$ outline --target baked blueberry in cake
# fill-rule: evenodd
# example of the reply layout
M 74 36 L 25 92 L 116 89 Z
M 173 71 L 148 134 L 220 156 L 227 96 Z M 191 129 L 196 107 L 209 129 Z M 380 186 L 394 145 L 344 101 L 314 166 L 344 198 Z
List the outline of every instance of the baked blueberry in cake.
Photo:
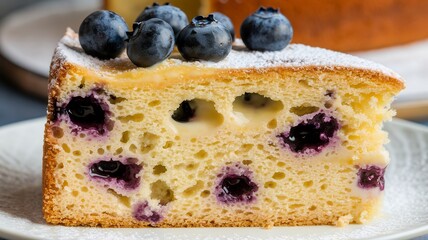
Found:
M 387 133 L 382 130 L 382 123 L 395 115 L 390 105 L 395 95 L 405 86 L 399 76 L 383 66 L 345 54 L 298 44 L 288 44 L 292 30 L 285 17 L 276 10 L 268 8 L 257 11 L 250 19 L 257 17 L 257 30 L 272 29 L 272 18 L 289 30 L 273 34 L 282 42 L 265 42 L 261 47 L 252 31 L 244 41 L 236 39 L 232 46 L 233 37 L 229 28 L 216 20 L 216 15 L 195 18 L 178 32 L 164 20 L 153 18 L 134 24 L 132 31 L 125 30 L 125 39 L 114 38 L 120 46 L 112 48 L 93 41 L 95 37 L 91 31 L 81 30 L 81 37 L 69 28 L 58 44 L 53 57 L 49 81 L 49 102 L 44 141 L 43 185 L 43 211 L 47 223 L 73 226 L 132 227 L 197 227 L 313 225 L 345 225 L 349 223 L 365 223 L 378 214 L 386 184 L 384 176 L 389 160 L 384 144 L 388 141 Z M 123 36 L 123 30 L 127 28 L 115 13 L 103 11 L 91 14 L 84 24 L 109 32 L 106 37 Z M 276 37 L 267 37 L 262 41 L 275 41 Z M 257 43 L 249 48 L 245 44 Z M 179 51 L 172 50 L 175 43 Z

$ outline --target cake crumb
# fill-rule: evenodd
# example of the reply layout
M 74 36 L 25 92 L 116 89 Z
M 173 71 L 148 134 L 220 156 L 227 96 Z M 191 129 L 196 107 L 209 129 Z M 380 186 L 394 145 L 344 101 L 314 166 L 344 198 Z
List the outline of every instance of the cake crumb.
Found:
M 353 216 L 350 214 L 347 215 L 339 217 L 338 221 L 336 222 L 336 226 L 340 227 L 344 227 L 350 224 L 350 223 L 353 219 Z
M 357 223 L 364 224 L 368 222 L 368 212 L 364 210 L 364 211 L 361 212 L 357 221 Z

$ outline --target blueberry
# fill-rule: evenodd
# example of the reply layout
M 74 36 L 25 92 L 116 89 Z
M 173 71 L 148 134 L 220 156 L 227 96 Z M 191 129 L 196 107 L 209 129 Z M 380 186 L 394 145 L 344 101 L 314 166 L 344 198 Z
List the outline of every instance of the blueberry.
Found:
M 359 170 L 357 174 L 359 177 L 358 182 L 358 186 L 362 188 L 374 188 L 378 187 L 381 191 L 384 190 L 385 181 L 384 178 L 385 168 L 381 168 L 377 166 L 371 165 L 373 166 L 368 166 L 365 168 L 359 168 Z
M 170 25 L 161 19 L 153 18 L 143 22 L 134 23 L 134 28 L 132 33 L 128 33 L 131 35 L 129 41 L 127 48 L 127 54 L 131 61 L 136 65 L 140 67 L 149 67 L 164 60 L 172 53 L 174 46 L 174 34 Z
M 152 209 L 149 205 L 147 201 L 141 203 L 139 203 L 135 206 L 133 214 L 134 218 L 140 221 L 144 221 L 148 222 L 155 223 L 159 222 L 162 218 L 162 216 L 157 212 Z
M 237 165 L 233 167 L 225 167 L 225 173 L 218 176 L 220 180 L 217 185 L 215 191 L 217 198 L 220 202 L 228 204 L 239 203 L 248 203 L 254 201 L 256 197 L 255 194 L 258 190 L 258 185 L 251 180 L 252 172 L 241 166 Z
M 183 57 L 187 60 L 204 60 L 217 62 L 225 58 L 230 53 L 232 46 L 232 38 L 230 34 L 222 24 L 215 20 L 213 15 L 210 15 L 206 18 L 199 16 L 194 18 L 191 23 L 180 32 L 177 38 L 177 47 Z
M 162 19 L 169 24 L 172 28 L 176 37 L 180 31 L 189 23 L 188 19 L 185 13 L 178 8 L 173 6 L 168 3 L 164 5 L 160 5 L 156 3 L 152 3 L 154 4 L 150 7 L 146 7 L 140 14 L 134 22 L 139 22 L 148 20 L 154 18 Z
M 109 182 L 117 182 L 122 186 L 126 188 L 135 189 L 139 184 L 139 177 L 135 177 L 141 171 L 141 166 L 134 163 L 125 164 L 120 161 L 114 160 L 112 159 L 107 161 L 103 160 L 97 162 L 92 164 L 89 168 L 89 176 L 99 179 L 103 179 Z
M 69 117 L 71 122 L 79 126 L 84 129 L 88 129 L 93 128 L 102 131 L 103 128 L 106 122 L 106 109 L 103 109 L 101 102 L 92 95 L 84 97 L 72 97 L 68 104 L 66 105 L 65 110 Z
M 235 32 L 233 24 L 229 17 L 219 12 L 215 12 L 211 14 L 215 15 L 214 16 L 214 20 L 215 19 L 225 27 L 229 32 L 231 34 L 232 40 L 233 42 L 235 39 Z
M 256 188 L 255 184 L 251 182 L 251 181 L 248 177 L 235 175 L 234 174 L 226 177 L 225 177 L 221 183 L 221 187 L 224 193 L 232 198 L 234 198 L 241 201 L 244 200 L 249 200 L 252 198 L 251 194 L 254 190 Z
M 240 30 L 241 38 L 248 49 L 259 51 L 279 51 L 286 47 L 290 42 L 293 35 L 293 30 L 289 20 L 276 9 L 270 8 L 265 8 L 261 7 L 260 9 L 245 19 L 241 26 Z
M 292 152 L 299 153 L 304 153 L 308 150 L 315 150 L 316 152 L 320 152 L 324 146 L 328 145 L 331 139 L 339 127 L 338 121 L 335 118 L 327 116 L 326 114 L 321 112 L 322 113 L 318 113 L 311 118 L 307 119 L 292 127 L 288 133 L 283 133 L 277 136 L 283 141 L 283 145 L 289 146 Z
M 121 162 L 112 160 L 110 161 L 101 161 L 92 165 L 90 173 L 91 173 L 91 176 L 95 176 L 103 178 L 107 178 L 111 177 L 115 178 L 119 178 L 123 177 L 125 172 L 126 172 L 126 167 Z
M 172 116 L 173 119 L 178 122 L 188 122 L 195 116 L 196 108 L 192 101 L 186 101 L 183 101 L 180 105 L 174 112 Z
M 128 28 L 123 18 L 113 12 L 105 10 L 100 10 L 92 13 L 84 19 L 79 28 L 79 40 L 82 47 L 85 52 L 90 55 L 102 59 L 108 59 L 115 58 L 121 54 L 125 48 Z
M 254 93 L 250 93 L 246 92 L 244 95 L 243 99 L 245 104 L 251 106 L 255 108 L 260 108 L 264 107 L 268 104 L 269 100 L 270 99 L 259 94 Z

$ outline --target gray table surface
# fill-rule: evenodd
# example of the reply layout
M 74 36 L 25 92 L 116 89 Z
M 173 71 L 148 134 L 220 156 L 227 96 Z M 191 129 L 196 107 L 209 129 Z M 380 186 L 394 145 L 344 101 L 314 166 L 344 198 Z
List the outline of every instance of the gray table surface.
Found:
M 0 73 L 0 126 L 16 122 L 44 116 L 46 115 L 46 100 L 32 97 L 23 93 L 6 82 L 8 82 L 4 74 Z M 17 9 L 28 4 L 38 1 L 47 1 L 45 0 L 0 0 L 0 18 L 12 10 Z M 414 239 L 419 240 L 428 240 L 428 235 Z M 426 121 L 420 122 L 428 126 L 428 118 Z M 0 240 L 4 240 L 1 237 Z

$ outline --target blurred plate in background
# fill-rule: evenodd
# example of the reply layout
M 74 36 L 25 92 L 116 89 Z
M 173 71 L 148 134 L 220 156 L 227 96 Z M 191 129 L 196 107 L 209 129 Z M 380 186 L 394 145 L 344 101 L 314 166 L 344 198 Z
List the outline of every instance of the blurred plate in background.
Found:
M 418 120 L 427 119 L 428 117 L 428 40 L 424 40 L 404 45 L 363 52 L 355 53 L 357 56 L 377 62 L 381 63 L 399 73 L 406 80 L 406 88 L 398 97 L 393 106 L 397 109 L 397 117 L 408 119 Z
M 42 97 L 46 97 L 47 90 L 46 81 L 48 75 L 51 58 L 57 43 L 64 34 L 67 26 L 77 30 L 80 24 L 85 17 L 93 11 L 101 7 L 101 2 L 97 0 L 62 0 L 60 1 L 48 1 L 32 5 L 8 15 L 0 24 L 0 45 L 1 65 L 9 78 L 16 84 L 25 90 L 35 95 Z

